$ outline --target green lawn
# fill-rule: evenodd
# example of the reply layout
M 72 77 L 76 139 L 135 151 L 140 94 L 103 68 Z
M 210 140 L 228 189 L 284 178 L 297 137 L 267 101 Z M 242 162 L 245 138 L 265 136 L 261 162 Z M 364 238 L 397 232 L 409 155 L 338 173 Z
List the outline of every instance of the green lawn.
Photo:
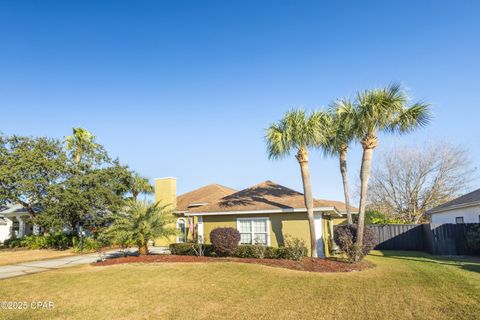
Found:
M 480 259 L 436 259 L 422 253 L 392 252 L 375 251 L 367 258 L 377 266 L 363 272 L 341 273 L 310 273 L 264 266 L 229 262 L 223 263 L 140 264 L 99 267 L 87 266 L 77 267 L 0 281 L 0 300 L 29 301 L 40 300 L 52 301 L 56 304 L 53 310 L 0 311 L 0 319 L 44 319 L 48 318 L 81 319 L 276 319 L 478 319 L 480 315 Z

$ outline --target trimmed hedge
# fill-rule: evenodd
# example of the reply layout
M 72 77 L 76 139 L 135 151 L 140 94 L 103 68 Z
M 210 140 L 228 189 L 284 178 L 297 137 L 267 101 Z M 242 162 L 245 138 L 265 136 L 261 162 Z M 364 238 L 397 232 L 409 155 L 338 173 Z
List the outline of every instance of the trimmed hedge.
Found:
M 299 250 L 291 247 L 273 247 L 250 245 L 239 245 L 234 252 L 233 256 L 240 258 L 255 258 L 278 259 L 299 260 L 307 254 L 305 249 L 300 256 L 298 254 Z M 181 255 L 194 256 L 198 255 L 200 245 L 192 243 L 179 243 L 177 244 L 170 244 L 169 248 L 172 255 Z M 213 249 L 212 245 L 204 244 L 203 247 L 205 256 L 217 256 Z
M 191 243 L 178 243 L 174 244 L 170 244 L 169 247 L 171 254 L 178 255 L 183 255 L 194 256 L 199 255 L 200 250 L 200 246 L 199 244 Z M 205 256 L 214 256 L 215 254 L 212 245 L 207 244 L 203 244 L 202 247 Z

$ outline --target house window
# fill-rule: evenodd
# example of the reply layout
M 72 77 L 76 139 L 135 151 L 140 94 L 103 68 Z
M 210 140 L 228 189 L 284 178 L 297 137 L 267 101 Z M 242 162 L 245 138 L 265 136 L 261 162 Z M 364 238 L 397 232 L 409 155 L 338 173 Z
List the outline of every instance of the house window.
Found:
M 269 236 L 269 222 L 268 218 L 238 218 L 237 221 L 237 228 L 240 233 L 241 238 L 240 241 L 241 244 L 260 244 L 269 245 L 270 241 Z
M 463 224 L 464 222 L 464 218 L 462 217 L 456 217 L 455 220 L 456 223 L 459 224 Z
M 186 223 L 185 219 L 181 218 L 180 217 L 177 221 L 177 229 L 179 233 L 177 237 L 177 243 L 182 243 L 186 242 L 186 235 L 187 237 L 186 228 Z

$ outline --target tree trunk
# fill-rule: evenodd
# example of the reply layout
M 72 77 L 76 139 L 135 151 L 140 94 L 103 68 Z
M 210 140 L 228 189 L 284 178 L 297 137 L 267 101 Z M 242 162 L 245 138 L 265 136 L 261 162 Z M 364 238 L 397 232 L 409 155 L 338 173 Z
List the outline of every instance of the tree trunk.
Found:
M 356 245 L 360 248 L 363 244 L 364 231 L 365 221 L 365 215 L 367 196 L 368 184 L 371 173 L 371 168 L 373 149 L 378 145 L 378 139 L 373 135 L 368 135 L 361 141 L 363 148 L 363 152 L 361 168 L 360 176 L 361 182 L 361 186 L 359 212 L 358 222 L 357 239 Z
M 148 243 L 146 242 L 144 243 L 139 245 L 139 254 L 142 255 L 148 255 L 149 253 L 148 247 Z
M 342 177 L 344 193 L 345 202 L 347 215 L 347 222 L 349 225 L 354 223 L 353 222 L 352 215 L 350 209 L 350 200 L 349 189 L 347 173 L 347 152 L 348 146 L 344 145 L 341 150 L 339 159 L 340 163 L 340 170 Z
M 313 204 L 313 200 L 310 175 L 308 164 L 308 151 L 305 149 L 300 149 L 297 154 L 296 157 L 300 165 L 301 172 L 304 192 L 304 200 L 307 212 L 309 223 L 311 250 L 311 257 L 317 257 L 317 243 L 315 231 L 314 219 Z

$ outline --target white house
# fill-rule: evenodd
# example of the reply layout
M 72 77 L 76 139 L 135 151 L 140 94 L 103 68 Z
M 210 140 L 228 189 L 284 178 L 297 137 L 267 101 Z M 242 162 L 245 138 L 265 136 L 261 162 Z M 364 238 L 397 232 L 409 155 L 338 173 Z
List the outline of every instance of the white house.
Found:
M 18 238 L 28 235 L 33 233 L 34 226 L 28 222 L 29 215 L 27 211 L 20 205 L 17 204 L 13 205 L 8 205 L 4 207 L 0 207 L 0 243 L 14 236 Z
M 432 224 L 459 223 L 480 223 L 480 189 L 479 189 L 432 209 L 427 212 L 430 215 Z

